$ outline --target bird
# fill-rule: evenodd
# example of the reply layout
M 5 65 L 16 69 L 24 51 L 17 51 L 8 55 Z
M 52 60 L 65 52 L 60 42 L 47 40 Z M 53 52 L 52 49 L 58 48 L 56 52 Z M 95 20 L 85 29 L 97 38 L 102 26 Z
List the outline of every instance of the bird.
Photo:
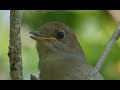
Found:
M 86 78 L 95 68 L 93 67 L 89 64 L 88 63 L 83 50 L 79 42 L 76 37 L 76 36 L 70 27 L 61 22 L 49 22 L 47 23 L 42 25 L 38 30 L 39 31 L 34 31 L 30 32 L 31 36 L 29 36 L 37 42 L 36 45 L 37 52 L 39 57 L 39 61 L 38 66 L 40 72 L 39 77 L 40 80 L 86 80 Z M 94 76 L 94 80 L 102 80 L 104 79 L 100 73 L 99 72 Z

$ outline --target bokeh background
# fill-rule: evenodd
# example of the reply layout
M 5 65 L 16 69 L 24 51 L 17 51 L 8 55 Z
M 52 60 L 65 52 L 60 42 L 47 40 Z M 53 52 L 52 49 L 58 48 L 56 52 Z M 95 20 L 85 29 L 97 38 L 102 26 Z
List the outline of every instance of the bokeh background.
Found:
M 95 66 L 97 62 L 104 50 L 106 45 L 113 33 L 116 28 L 117 24 L 120 20 L 120 10 L 23 10 L 22 13 L 22 24 L 21 29 L 22 47 L 22 51 L 23 67 L 23 71 L 24 79 L 29 80 L 30 78 L 30 74 L 38 75 L 39 74 L 38 65 L 38 57 L 37 52 L 35 46 L 35 41 L 30 38 L 29 36 L 30 36 L 29 32 L 37 30 L 41 25 L 47 23 L 47 22 L 56 21 L 62 22 L 71 27 L 73 31 L 76 35 L 86 55 L 87 61 L 93 66 Z M 10 11 L 8 10 L 0 10 L 0 80 L 5 80 L 10 79 L 9 72 L 9 59 L 7 55 L 8 51 L 9 39 L 9 27 L 10 22 L 9 19 Z M 120 79 L 120 38 L 113 47 L 105 61 L 105 62 L 100 72 L 106 80 L 116 80 Z

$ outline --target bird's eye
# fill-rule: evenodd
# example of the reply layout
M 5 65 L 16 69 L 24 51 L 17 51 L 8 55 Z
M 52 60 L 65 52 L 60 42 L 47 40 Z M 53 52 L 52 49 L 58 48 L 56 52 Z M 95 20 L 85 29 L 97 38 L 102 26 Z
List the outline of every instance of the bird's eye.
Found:
M 65 34 L 66 33 L 62 30 L 60 30 L 57 34 L 57 38 L 62 39 L 64 38 Z

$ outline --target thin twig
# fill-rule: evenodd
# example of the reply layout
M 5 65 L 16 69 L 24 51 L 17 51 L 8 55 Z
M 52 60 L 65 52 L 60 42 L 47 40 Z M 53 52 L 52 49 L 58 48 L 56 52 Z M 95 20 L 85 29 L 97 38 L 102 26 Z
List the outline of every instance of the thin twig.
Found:
M 110 50 L 114 44 L 118 39 L 120 36 L 120 23 L 119 23 L 115 31 L 110 40 L 105 49 L 105 50 L 99 60 L 95 67 L 95 70 L 91 73 L 88 75 L 87 80 L 93 80 L 95 75 L 98 73 L 96 72 L 99 72 L 102 67 L 103 64 L 106 58 L 110 51 Z
M 10 65 L 10 75 L 12 80 L 23 80 L 23 76 L 22 73 L 23 73 L 22 69 L 22 65 L 21 50 L 21 45 L 22 47 L 21 43 L 21 39 L 20 32 L 21 23 L 20 12 L 21 14 L 20 10 L 10 10 L 10 34 L 9 38 L 10 36 L 9 45 L 9 53 L 8 53 Z

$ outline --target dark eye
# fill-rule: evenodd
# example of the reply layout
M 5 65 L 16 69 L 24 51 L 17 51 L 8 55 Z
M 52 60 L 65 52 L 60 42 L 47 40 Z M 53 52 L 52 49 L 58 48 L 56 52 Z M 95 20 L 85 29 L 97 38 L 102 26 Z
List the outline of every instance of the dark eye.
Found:
M 66 33 L 62 30 L 60 30 L 57 34 L 57 38 L 62 39 L 64 38 L 65 34 Z

